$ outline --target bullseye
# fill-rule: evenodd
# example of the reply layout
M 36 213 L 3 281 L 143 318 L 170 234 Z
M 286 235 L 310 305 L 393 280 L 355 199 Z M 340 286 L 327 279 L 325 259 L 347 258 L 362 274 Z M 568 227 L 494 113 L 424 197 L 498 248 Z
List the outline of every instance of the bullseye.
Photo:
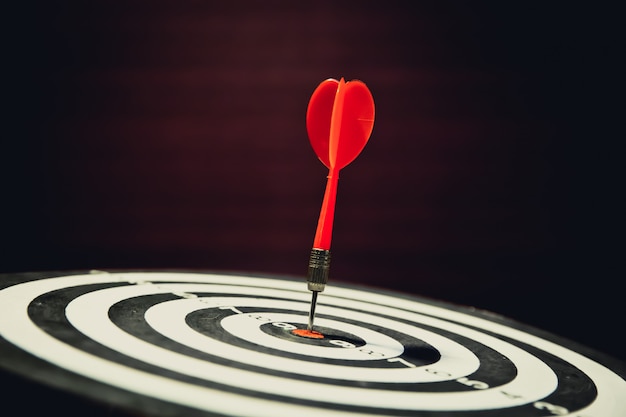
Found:
M 318 331 L 305 329 L 293 329 L 292 333 L 298 336 L 307 338 L 312 339 L 323 339 L 324 335 Z
M 626 382 L 622 376 L 603 365 L 554 341 L 515 327 L 502 319 L 443 304 L 338 286 L 328 288 L 315 320 L 321 336 L 306 334 L 308 298 L 299 281 L 244 276 L 179 273 L 100 273 L 27 280 L 0 290 L 0 363 L 27 375 L 31 365 L 21 368 L 23 361 L 8 361 L 16 349 L 31 356 L 41 374 L 58 375 L 58 370 L 120 390 L 126 405 L 135 406 L 138 397 L 215 414 L 241 417 L 287 415 L 370 416 L 445 416 L 453 412 L 459 417 L 491 415 L 532 416 L 569 415 L 578 417 L 621 416 L 626 412 Z M 72 389 L 97 397 L 102 390 L 87 391 L 79 382 Z M 316 392 L 316 400 L 311 400 L 305 393 Z

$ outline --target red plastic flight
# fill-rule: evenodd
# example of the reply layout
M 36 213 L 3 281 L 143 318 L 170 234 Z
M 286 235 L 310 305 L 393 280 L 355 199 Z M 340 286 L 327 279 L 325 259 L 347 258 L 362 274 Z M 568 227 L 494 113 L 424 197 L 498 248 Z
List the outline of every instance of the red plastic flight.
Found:
M 309 140 L 315 152 L 324 165 L 329 168 L 328 178 L 313 247 L 319 249 L 330 250 L 333 223 L 338 179 L 340 170 L 349 164 L 359 155 L 369 139 L 373 128 L 375 112 L 373 97 L 366 85 L 362 82 L 357 80 L 346 82 L 342 80 L 328 79 L 322 82 L 313 93 L 308 106 L 306 117 L 306 123 Z

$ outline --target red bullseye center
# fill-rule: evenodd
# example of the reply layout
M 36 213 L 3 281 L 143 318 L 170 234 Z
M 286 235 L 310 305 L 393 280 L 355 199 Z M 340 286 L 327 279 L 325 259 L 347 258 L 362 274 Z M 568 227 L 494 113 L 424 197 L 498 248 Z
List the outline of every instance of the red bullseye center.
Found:
M 324 335 L 321 333 L 313 330 L 303 329 L 296 329 L 292 331 L 292 333 L 298 336 L 313 339 L 323 339 Z

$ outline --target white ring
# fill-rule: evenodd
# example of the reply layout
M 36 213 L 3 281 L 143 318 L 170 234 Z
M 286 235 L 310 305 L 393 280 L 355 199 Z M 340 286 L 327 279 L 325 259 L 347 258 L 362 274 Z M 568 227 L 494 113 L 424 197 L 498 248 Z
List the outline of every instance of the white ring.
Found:
M 207 337 L 195 331 L 184 323 L 184 317 L 195 310 L 207 307 L 207 302 L 220 306 L 270 307 L 291 310 L 306 309 L 306 304 L 279 300 L 257 299 L 241 297 L 216 297 L 208 299 L 183 299 L 160 303 L 148 309 L 145 315 L 146 321 L 157 331 L 167 337 L 194 349 L 235 361 L 268 368 L 275 370 L 311 376 L 367 382 L 410 383 L 438 382 L 457 378 L 471 374 L 480 366 L 479 361 L 473 353 L 461 345 L 434 333 L 394 321 L 357 312 L 351 312 L 351 319 L 365 320 L 378 325 L 385 325 L 394 330 L 409 332 L 432 343 L 445 345 L 446 356 L 442 355 L 443 366 L 454 370 L 454 374 L 432 373 L 419 368 L 372 368 L 350 367 L 298 360 L 249 350 Z M 267 347 L 285 350 L 291 349 L 294 353 L 348 360 L 387 359 L 394 358 L 402 354 L 403 346 L 393 339 L 376 332 L 334 320 L 318 319 L 318 323 L 331 328 L 352 332 L 368 341 L 368 345 L 355 349 L 339 349 L 297 344 L 266 335 L 258 330 L 258 322 L 246 314 L 234 316 L 221 322 L 225 329 L 248 341 Z M 306 322 L 306 316 L 286 315 L 263 312 L 262 316 L 267 318 L 269 322 Z M 369 349 L 387 355 L 383 357 L 373 357 L 358 349 Z M 345 310 L 327 308 L 327 314 L 346 314 Z M 98 300 L 84 300 L 93 308 L 97 308 Z M 104 306 L 112 300 L 102 300 Z M 129 295 L 118 294 L 123 299 Z M 89 332 L 90 337 L 99 337 Z M 248 332 L 256 327 L 255 333 Z M 249 323 L 241 326 L 245 320 Z
M 232 315 L 223 319 L 220 324 L 225 330 L 243 340 L 268 348 L 315 357 L 351 361 L 368 361 L 392 358 L 402 355 L 404 351 L 404 346 L 394 339 L 381 333 L 362 327 L 340 321 L 321 318 L 316 318 L 316 325 L 353 334 L 366 341 L 363 346 L 343 348 L 335 346 L 331 347 L 311 344 L 300 344 L 273 336 L 262 331 L 260 326 L 261 322 L 250 319 L 250 315 L 263 318 L 269 323 L 295 323 L 303 325 L 307 325 L 307 317 L 302 315 L 273 313 L 260 311 L 249 314 L 242 314 Z M 273 304 L 274 308 L 287 309 L 284 300 L 262 300 Z M 356 363 L 349 366 L 360 366 Z M 259 307 L 254 302 L 254 307 Z M 237 304 L 240 306 L 248 304 Z M 345 368 L 342 373 L 346 373 Z
M 483 409 L 486 403 L 495 408 L 526 404 L 529 399 L 539 400 L 545 397 L 556 389 L 557 379 L 553 371 L 543 362 L 519 348 L 496 338 L 474 330 L 438 319 L 413 313 L 409 316 L 412 322 L 424 323 L 461 334 L 491 347 L 509 358 L 519 368 L 516 378 L 498 388 L 472 392 L 434 393 L 407 392 L 333 385 L 278 377 L 210 363 L 153 345 L 124 332 L 112 323 L 108 316 L 108 308 L 115 303 L 131 297 L 165 293 L 209 292 L 231 294 L 235 292 L 277 297 L 283 292 L 275 289 L 236 287 L 225 285 L 195 284 L 168 284 L 164 286 L 146 285 L 119 287 L 90 292 L 73 300 L 66 306 L 66 315 L 71 324 L 84 334 L 96 341 L 124 354 L 141 359 L 154 365 L 199 378 L 207 378 L 212 381 L 235 387 L 269 394 L 282 393 L 288 396 L 292 393 L 314 392 L 327 402 L 345 405 L 352 405 L 358 402 L 361 406 L 394 409 L 410 409 L 414 407 L 431 410 L 470 410 Z M 411 375 L 418 371 L 423 373 L 425 377 L 432 375 L 448 378 L 453 370 L 441 368 L 438 363 L 426 368 L 415 368 L 397 369 Z M 195 302 L 204 307 L 210 305 L 221 306 L 219 300 L 189 298 L 189 302 Z M 515 398 L 501 394 L 501 390 L 519 393 Z M 395 326 L 408 326 L 398 321 Z M 288 359 L 272 357 L 272 361 Z M 343 310 L 351 316 L 356 312 Z M 360 304 L 360 308 L 374 308 Z M 333 308 L 325 306 L 324 311 Z

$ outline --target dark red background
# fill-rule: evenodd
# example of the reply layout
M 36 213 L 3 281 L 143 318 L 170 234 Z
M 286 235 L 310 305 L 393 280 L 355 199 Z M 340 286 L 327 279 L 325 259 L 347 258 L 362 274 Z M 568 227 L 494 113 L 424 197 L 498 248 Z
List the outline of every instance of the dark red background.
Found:
M 331 282 L 352 282 L 437 298 L 495 311 L 619 356 L 624 356 L 615 331 L 603 329 L 602 323 L 622 319 L 624 267 L 617 268 L 617 222 L 622 216 L 615 204 L 624 187 L 617 174 L 623 159 L 612 147 L 624 138 L 614 127 L 618 116 L 623 121 L 623 100 L 617 90 L 620 37 L 612 18 L 617 12 L 556 3 L 512 6 L 505 2 L 209 2 L 116 2 L 94 1 L 70 3 L 41 2 L 13 16 L 5 49 L 6 116 L 3 155 L 1 272 L 61 269 L 162 268 L 213 269 L 304 276 L 327 173 L 309 146 L 304 120 L 308 99 L 319 82 L 328 77 L 364 80 L 374 95 L 378 112 L 371 140 L 359 158 L 341 172 L 334 234 Z

